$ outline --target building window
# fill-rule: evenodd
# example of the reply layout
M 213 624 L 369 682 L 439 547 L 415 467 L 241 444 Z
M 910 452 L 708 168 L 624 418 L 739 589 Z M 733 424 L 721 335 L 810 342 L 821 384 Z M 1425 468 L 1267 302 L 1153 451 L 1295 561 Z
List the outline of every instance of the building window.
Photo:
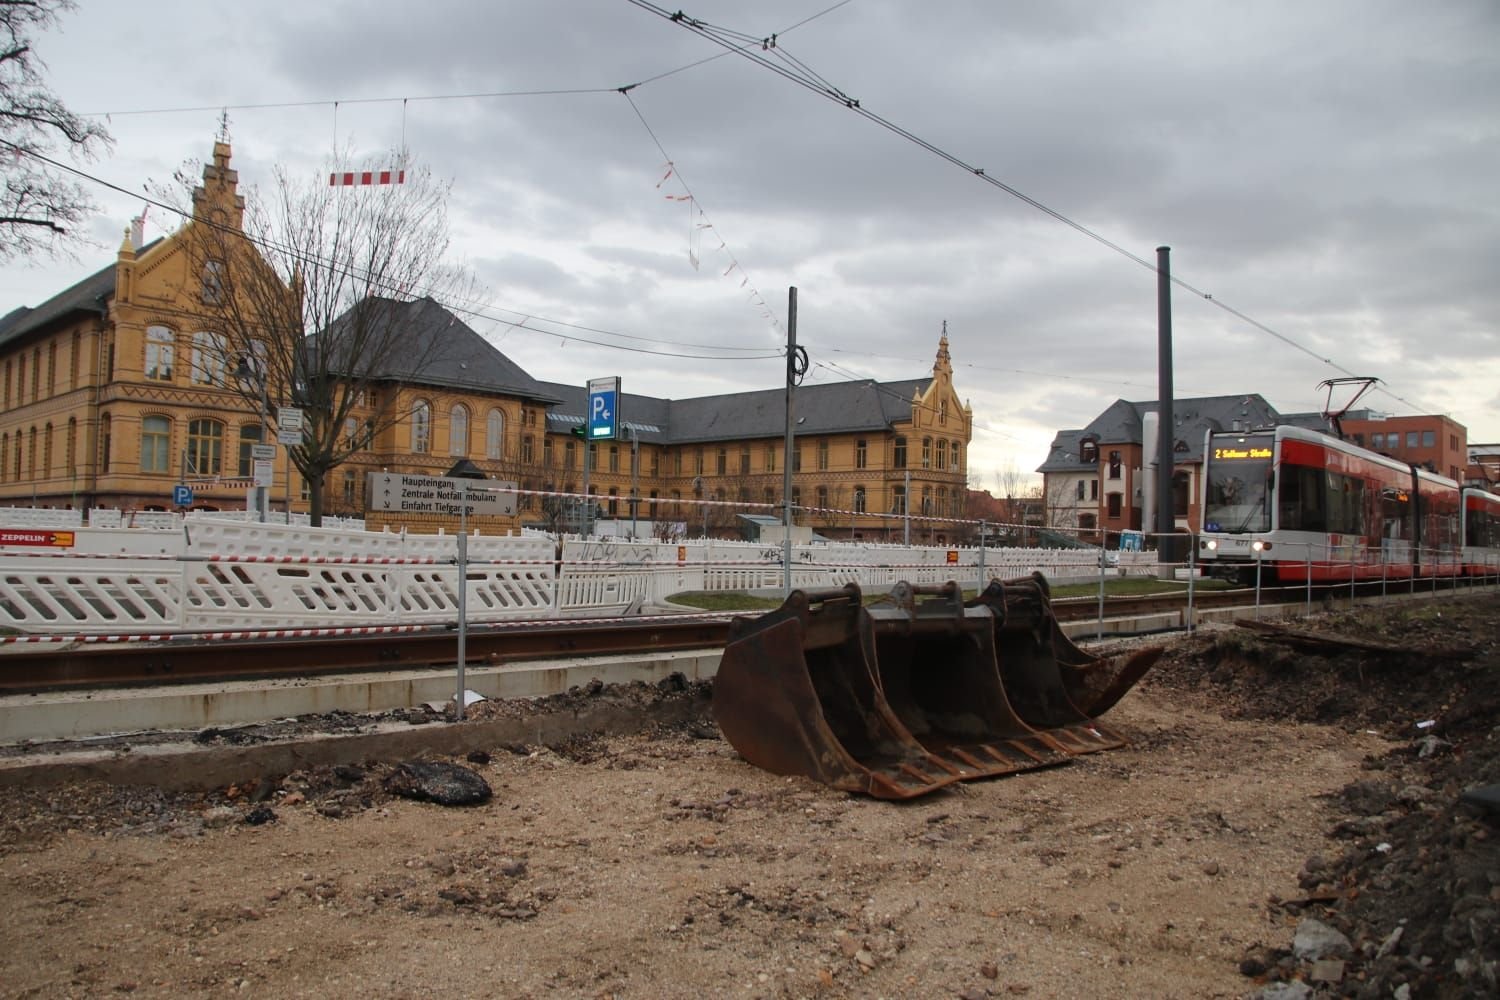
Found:
M 816 488 L 816 505 L 820 508 L 825 510 L 829 508 L 828 493 L 828 487 L 821 485 Z
M 543 437 L 543 466 L 550 468 L 554 465 L 555 458 L 554 453 L 554 442 L 552 437 Z
M 77 419 L 70 417 L 68 424 L 67 437 L 65 445 L 65 455 L 66 469 L 70 477 L 76 477 L 77 473 L 76 454 L 77 428 Z M 0 473 L 3 473 L 3 459 L 0 459 Z
M 1372 433 L 1370 439 L 1372 448 L 1379 449 L 1384 447 L 1384 435 L 1381 433 Z
M 202 302 L 209 304 L 218 304 L 221 300 L 223 292 L 223 284 L 224 266 L 221 261 L 211 260 L 205 262 L 202 277 Z
M 449 426 L 449 456 L 464 456 L 468 454 L 468 438 L 469 416 L 467 408 L 460 404 L 456 404 L 451 408 Z
M 521 437 L 520 444 L 521 451 L 520 456 L 520 461 L 524 464 L 529 465 L 534 462 L 534 437 L 530 434 L 526 434 Z
M 1099 482 L 1096 478 L 1089 481 L 1089 499 L 1097 502 L 1099 495 Z
M 186 460 L 188 473 L 202 476 L 216 476 L 222 473 L 222 449 L 224 426 L 220 421 L 205 418 L 190 421 L 188 429 Z
M 867 441 L 864 439 L 857 439 L 855 446 L 855 469 L 865 469 L 867 466 Z
M 932 442 L 931 438 L 924 437 L 922 441 L 921 460 L 921 468 L 930 468 L 932 463 L 931 460 Z
M 1080 450 L 1080 458 L 1081 462 L 1092 464 L 1097 463 L 1097 443 L 1091 440 L 1081 441 Z
M 609 472 L 619 472 L 619 451 L 618 446 L 611 444 L 609 451 Z
M 1408 431 L 1406 434 L 1406 438 L 1405 442 L 1407 448 L 1417 448 L 1419 439 L 1418 432 L 1414 431 Z
M 239 431 L 239 450 L 238 459 L 239 463 L 238 476 L 243 477 L 249 477 L 253 475 L 253 446 L 263 442 L 264 426 L 258 423 L 251 425 L 243 425 Z
M 611 518 L 617 517 L 618 511 L 618 488 L 611 487 L 609 491 L 608 509 L 608 513 Z
M 936 442 L 936 468 L 939 470 L 945 470 L 947 465 L 947 442 L 941 439 Z
M 681 448 L 675 449 L 672 454 L 673 474 L 679 476 L 683 475 L 683 453 Z
M 932 504 L 932 491 L 930 486 L 923 486 L 920 504 L 920 510 L 923 515 L 930 515 L 933 509 Z
M 48 344 L 47 377 L 48 396 L 55 395 L 56 391 L 56 360 L 57 346 L 55 341 Z
M 100 419 L 99 460 L 99 470 L 101 474 L 108 474 L 110 470 L 110 461 L 112 438 L 112 418 L 110 414 L 103 414 Z M 17 478 L 19 478 L 20 456 L 19 434 L 17 440 Z
M 940 401 L 939 418 L 939 424 L 945 427 L 948 414 L 948 404 L 947 400 Z
M 957 472 L 961 471 L 961 451 L 959 442 L 955 441 L 951 445 L 951 467 L 953 471 Z
M 575 468 L 576 458 L 576 450 L 575 441 L 570 438 L 564 442 L 564 468 L 570 470 Z
M 949 515 L 947 488 L 940 485 L 937 490 L 936 496 L 937 504 L 937 512 L 939 516 L 944 516 Z
M 1080 501 L 1085 499 L 1085 482 L 1081 480 L 1076 483 L 1076 499 Z
M 1107 516 L 1110 518 L 1120 518 L 1121 512 L 1122 494 L 1115 492 L 1107 494 Z
M 749 475 L 751 470 L 751 455 L 750 446 L 747 444 L 741 446 L 740 453 L 739 470 L 741 475 Z
M 29 479 L 35 479 L 37 470 L 37 440 L 38 434 L 36 426 L 32 426 L 29 431 L 28 441 L 27 474 Z
M 906 492 L 904 486 L 895 486 L 892 490 L 892 498 L 891 513 L 903 516 L 906 512 Z
M 1422 446 L 1430 448 L 1435 446 L 1435 431 L 1425 429 L 1422 433 Z
M 44 426 L 42 474 L 42 478 L 50 478 L 53 465 L 53 425 L 49 422 Z
M 794 508 L 800 508 L 802 502 L 800 486 L 793 486 L 791 494 L 791 503 Z
M 864 513 L 866 510 L 866 487 L 862 485 L 855 485 L 853 494 L 854 502 L 853 508 L 856 513 Z
M 357 497 L 357 481 L 356 472 L 349 470 L 345 470 L 343 478 L 343 499 L 345 503 L 351 506 L 355 505 Z
M 696 449 L 695 464 L 695 473 L 701 476 L 704 472 L 704 449 L 700 447 Z
M 501 460 L 504 455 L 504 415 L 499 409 L 491 409 L 487 415 L 486 422 L 486 458 L 492 460 Z
M 1109 473 L 1108 478 L 1113 479 L 1119 479 L 1121 476 L 1122 456 L 1120 451 L 1116 450 L 1112 450 L 1109 454 Z
M 894 439 L 892 464 L 894 468 L 905 468 L 907 464 L 907 442 L 905 436 L 899 436 Z
M 193 334 L 191 379 L 195 384 L 221 386 L 225 385 L 226 357 L 226 341 L 223 335 L 201 331 Z
M 800 473 L 802 469 L 802 451 L 800 442 L 794 445 L 792 456 L 792 473 Z
M 829 467 L 829 443 L 827 439 L 822 439 L 817 442 L 816 461 L 816 468 L 820 471 L 826 471 Z
M 170 472 L 172 467 L 171 453 L 172 449 L 172 423 L 165 417 L 145 417 L 141 422 L 141 472 Z
M 716 471 L 719 476 L 723 476 L 727 474 L 727 448 L 719 447 L 716 453 Z
M 415 454 L 426 454 L 430 452 L 431 446 L 431 406 L 426 400 L 418 400 L 413 407 L 411 418 L 411 451 Z

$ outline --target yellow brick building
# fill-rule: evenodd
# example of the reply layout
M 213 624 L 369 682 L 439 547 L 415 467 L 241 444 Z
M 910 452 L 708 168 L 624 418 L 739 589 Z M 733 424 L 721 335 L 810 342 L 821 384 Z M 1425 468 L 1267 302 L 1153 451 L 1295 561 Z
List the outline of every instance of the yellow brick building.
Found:
M 275 441 L 273 419 L 231 387 L 233 363 L 203 304 L 217 294 L 219 278 L 191 242 L 198 221 L 146 246 L 128 231 L 113 264 L 41 304 L 0 317 L 0 504 L 171 510 L 174 485 L 190 485 L 198 509 L 244 509 L 251 484 L 252 447 Z M 476 525 L 486 531 L 548 523 L 543 493 L 582 493 L 584 443 L 572 432 L 584 422 L 585 387 L 536 380 L 430 298 L 396 303 L 411 338 L 444 338 L 445 347 L 416 372 L 394 367 L 377 378 L 373 394 L 347 423 L 357 435 L 361 416 L 385 409 L 401 414 L 325 483 L 325 511 L 424 531 L 453 525 L 437 517 L 381 520 L 367 511 L 366 473 L 379 471 L 442 475 L 460 463 L 538 494 L 522 496 L 517 516 Z M 973 415 L 954 390 L 947 334 L 941 336 L 930 376 L 891 382 L 862 381 L 799 387 L 792 492 L 799 522 L 834 537 L 899 540 L 908 527 L 898 515 L 961 518 Z M 636 518 L 685 524 L 690 534 L 737 535 L 739 513 L 773 514 L 782 497 L 785 389 L 776 389 L 674 400 L 623 393 L 623 440 L 595 443 L 588 487 L 608 516 Z M 244 215 L 228 144 L 219 142 L 194 197 L 195 215 L 238 230 Z M 306 486 L 279 450 L 271 496 L 273 510 L 306 510 Z M 950 541 L 960 536 L 955 525 L 917 519 L 909 525 L 913 540 Z M 699 498 L 726 502 L 728 507 L 689 505 Z

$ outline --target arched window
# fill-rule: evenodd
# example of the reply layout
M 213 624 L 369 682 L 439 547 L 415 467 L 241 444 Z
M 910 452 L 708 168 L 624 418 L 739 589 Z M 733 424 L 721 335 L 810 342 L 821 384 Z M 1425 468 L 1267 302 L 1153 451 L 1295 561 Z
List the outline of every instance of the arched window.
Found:
M 33 480 L 36 478 L 37 464 L 37 428 L 33 425 L 29 431 L 28 451 L 27 462 L 27 470 L 28 478 Z
M 936 468 L 939 470 L 945 470 L 947 466 L 947 442 L 940 438 L 936 443 Z
M 891 513 L 902 515 L 906 514 L 906 491 L 904 486 L 896 486 L 892 488 L 892 498 Z
M 69 477 L 76 477 L 77 473 L 76 454 L 77 426 L 77 419 L 71 416 L 68 423 L 67 436 L 65 444 L 65 466 Z M 1 467 L 4 462 L 0 462 Z
M 146 379 L 168 381 L 172 380 L 175 350 L 175 336 L 172 330 L 163 326 L 151 326 L 147 328 L 146 341 L 145 366 L 144 374 Z
M 491 409 L 487 415 L 486 426 L 486 449 L 485 454 L 487 459 L 496 460 L 504 458 L 504 419 L 502 411 L 498 409 Z
M 426 454 L 430 452 L 431 446 L 431 405 L 425 400 L 418 400 L 413 407 L 411 417 L 411 451 L 415 454 Z
M 924 437 L 922 441 L 921 464 L 921 468 L 930 468 L 932 464 L 931 454 L 932 448 L 932 439 L 929 437 Z
M 469 413 L 467 408 L 461 404 L 455 404 L 450 411 L 449 430 L 449 456 L 464 456 L 468 454 L 468 443 Z
M 866 488 L 862 485 L 857 485 L 854 489 L 854 501 L 853 508 L 856 513 L 864 513 L 866 510 Z
M 50 478 L 53 465 L 53 425 L 49 422 L 44 426 L 43 447 L 42 478 Z
M 921 513 L 929 516 L 932 512 L 932 491 L 931 486 L 924 485 L 922 489 L 921 506 Z
M 188 428 L 186 459 L 188 473 L 198 475 L 220 475 L 222 471 L 222 455 L 224 424 L 216 419 L 200 418 L 190 421 Z
M 9 458 L 10 438 L 8 433 L 0 434 L 0 481 L 4 481 L 9 469 Z
M 142 473 L 165 473 L 171 470 L 170 453 L 170 437 L 171 425 L 167 416 L 144 416 L 141 426 L 140 460 Z
M 945 516 L 949 514 L 947 488 L 940 485 L 937 490 L 936 498 L 937 506 L 937 512 L 939 516 Z
M 961 466 L 961 453 L 960 444 L 957 440 L 951 443 L 951 469 L 956 472 L 962 471 Z

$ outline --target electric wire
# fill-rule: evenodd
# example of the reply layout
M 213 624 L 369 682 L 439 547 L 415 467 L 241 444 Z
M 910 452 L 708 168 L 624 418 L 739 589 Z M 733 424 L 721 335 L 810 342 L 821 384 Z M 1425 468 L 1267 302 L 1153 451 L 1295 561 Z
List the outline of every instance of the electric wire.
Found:
M 844 106 L 861 117 L 1014 197 L 1025 204 L 1150 271 L 1159 271 L 1156 263 L 1141 256 L 997 178 L 987 174 L 984 168 L 976 166 L 885 117 L 862 107 L 859 101 L 812 72 L 788 67 L 787 58 L 778 50 L 780 64 L 754 51 L 732 43 L 720 35 L 721 30 L 706 22 L 686 16 L 682 11 L 671 11 L 647 0 L 627 0 L 632 4 L 682 27 L 751 61 L 801 87 Z M 1232 307 L 1182 278 L 1172 275 L 1169 279 L 1172 283 L 1302 353 L 1349 376 L 1355 373 L 1309 347 Z M 1428 409 L 1382 386 L 1379 391 L 1417 410 Z

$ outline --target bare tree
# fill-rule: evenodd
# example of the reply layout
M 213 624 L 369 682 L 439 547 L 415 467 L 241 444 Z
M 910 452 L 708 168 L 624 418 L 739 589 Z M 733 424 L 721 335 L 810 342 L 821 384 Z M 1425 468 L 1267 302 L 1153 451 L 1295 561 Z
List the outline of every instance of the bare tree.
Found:
M 0 147 L 5 155 L 0 156 L 0 261 L 37 253 L 57 254 L 68 242 L 76 241 L 72 230 L 95 208 L 79 183 L 67 177 L 66 172 L 48 161 L 58 143 L 72 156 L 90 158 L 113 141 L 103 125 L 72 113 L 50 90 L 41 75 L 45 65 L 33 49 L 32 34 L 57 26 L 59 13 L 76 8 L 72 0 L 0 0 Z
M 226 383 L 268 418 L 271 410 L 294 406 L 303 413 L 301 444 L 289 447 L 291 460 L 308 483 L 312 524 L 321 522 L 327 475 L 413 411 L 414 395 L 402 389 L 425 381 L 449 359 L 453 341 L 444 333 L 457 320 L 439 302 L 470 302 L 476 293 L 466 273 L 443 263 L 449 246 L 446 206 L 449 188 L 423 167 L 389 169 L 389 184 L 343 186 L 316 178 L 298 179 L 279 167 L 268 199 L 250 191 L 241 221 L 224 217 L 200 188 L 194 191 L 193 238 L 185 241 L 195 258 L 193 273 L 202 277 L 202 308 L 222 337 Z M 335 177 L 346 172 L 343 161 L 331 165 Z M 203 173 L 206 186 L 214 176 L 211 167 Z

